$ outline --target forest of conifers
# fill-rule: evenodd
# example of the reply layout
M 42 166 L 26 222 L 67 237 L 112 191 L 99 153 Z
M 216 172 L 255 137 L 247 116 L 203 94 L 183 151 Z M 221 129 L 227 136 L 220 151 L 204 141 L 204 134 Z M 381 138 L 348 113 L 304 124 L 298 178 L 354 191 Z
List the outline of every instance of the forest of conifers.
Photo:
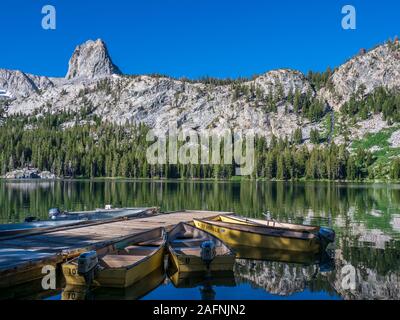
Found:
M 0 128 L 0 170 L 1 176 L 14 169 L 29 166 L 50 171 L 61 177 L 113 177 L 146 178 L 231 179 L 235 172 L 235 165 L 181 165 L 149 165 L 146 160 L 146 150 L 150 143 L 146 141 L 146 134 L 149 129 L 143 125 L 118 125 L 102 123 L 98 117 L 92 115 L 89 123 L 61 128 L 63 123 L 88 116 L 84 114 L 62 113 L 56 115 L 46 114 L 40 117 L 32 116 L 18 116 L 3 118 Z M 400 179 L 400 158 L 392 159 L 389 172 L 382 173 L 369 169 L 376 159 L 373 153 L 361 148 L 351 153 L 343 144 L 339 146 L 320 138 L 318 132 L 311 132 L 311 142 L 315 146 L 309 150 L 302 142 L 301 130 L 296 130 L 293 137 L 284 139 L 273 137 L 269 144 L 263 137 L 256 138 L 255 170 L 250 178 L 263 179 L 294 180 L 302 179 L 319 180 L 361 180 L 382 178 L 396 180 Z M 367 119 L 375 113 L 381 113 L 390 124 L 400 121 L 400 94 L 381 88 L 365 98 L 361 89 L 342 108 L 341 112 L 351 118 Z M 314 113 L 308 114 L 312 121 Z

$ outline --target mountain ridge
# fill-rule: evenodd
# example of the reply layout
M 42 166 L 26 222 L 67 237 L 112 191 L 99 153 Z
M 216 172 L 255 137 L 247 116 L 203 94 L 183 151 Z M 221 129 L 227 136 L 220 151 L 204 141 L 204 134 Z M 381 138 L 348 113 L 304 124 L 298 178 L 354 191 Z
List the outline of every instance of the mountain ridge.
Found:
M 257 76 L 252 79 L 224 81 L 214 83 L 150 75 L 139 75 L 135 76 L 123 75 L 119 69 L 113 62 L 104 41 L 99 39 L 95 41 L 90 40 L 78 46 L 71 57 L 68 71 L 65 78 L 51 78 L 26 74 L 21 71 L 0 69 L 0 88 L 11 92 L 13 99 L 9 99 L 4 107 L 6 116 L 21 114 L 28 115 L 44 112 L 58 113 L 70 110 L 75 111 L 84 108 L 89 110 L 104 121 L 120 124 L 128 123 L 143 123 L 155 129 L 166 130 L 169 121 L 176 119 L 179 126 L 196 129 L 254 129 L 256 133 L 270 140 L 274 135 L 283 138 L 291 138 L 297 129 L 302 130 L 302 139 L 309 142 L 311 130 L 318 130 L 325 136 L 332 135 L 333 124 L 330 128 L 323 122 L 329 118 L 327 113 L 337 112 L 361 87 L 365 87 L 363 94 L 369 94 L 378 87 L 400 88 L 400 51 L 397 43 L 380 45 L 368 52 L 358 54 L 336 69 L 321 88 L 316 88 L 310 79 L 300 71 L 285 68 L 272 70 Z M 305 105 L 297 106 L 299 98 L 310 100 Z M 298 108 L 317 109 L 299 112 Z M 336 142 L 343 141 L 342 137 L 337 137 Z

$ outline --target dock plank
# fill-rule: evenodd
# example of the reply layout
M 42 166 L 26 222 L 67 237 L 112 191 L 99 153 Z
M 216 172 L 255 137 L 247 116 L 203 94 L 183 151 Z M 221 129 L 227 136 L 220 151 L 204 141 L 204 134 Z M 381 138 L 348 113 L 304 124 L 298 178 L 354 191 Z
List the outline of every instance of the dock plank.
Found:
M 59 230 L 53 230 L 43 233 L 10 239 L 0 240 L 0 287 L 4 287 L 12 283 L 18 282 L 18 274 L 24 274 L 24 281 L 29 278 L 29 274 L 33 274 L 37 277 L 41 274 L 36 270 L 30 272 L 49 261 L 53 263 L 60 263 L 67 258 L 71 258 L 83 251 L 98 248 L 124 237 L 135 235 L 155 228 L 164 227 L 168 229 L 181 222 L 190 222 L 194 218 L 201 219 L 208 218 L 225 213 L 209 211 L 196 211 L 181 211 L 164 214 L 160 214 L 130 219 L 85 226 L 80 226 Z

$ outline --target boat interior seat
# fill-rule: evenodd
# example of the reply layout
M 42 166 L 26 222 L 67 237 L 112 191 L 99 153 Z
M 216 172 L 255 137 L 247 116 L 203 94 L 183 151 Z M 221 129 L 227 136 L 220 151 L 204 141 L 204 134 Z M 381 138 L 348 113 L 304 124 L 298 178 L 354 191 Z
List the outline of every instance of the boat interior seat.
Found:
M 153 253 L 156 249 L 155 247 L 151 246 L 129 246 L 120 251 L 119 249 L 118 254 L 140 255 L 149 255 Z
M 129 254 L 125 255 L 111 254 L 109 254 L 104 256 L 100 259 L 100 263 L 103 267 L 112 268 L 121 268 L 128 267 L 132 265 L 145 258 L 148 255 L 133 255 Z
M 171 242 L 171 244 L 174 248 L 183 247 L 181 248 L 190 247 L 200 247 L 203 242 L 209 240 L 206 238 L 197 238 L 193 239 L 188 239 L 184 240 L 176 239 Z
M 199 258 L 201 255 L 201 249 L 199 248 L 190 248 L 192 247 L 186 248 L 183 247 L 179 248 L 174 248 L 177 254 L 184 255 L 198 256 Z
M 175 238 L 178 239 L 189 239 L 194 237 L 192 236 L 194 236 L 192 232 L 188 231 L 182 231 L 177 234 L 176 234 Z
M 190 255 L 200 257 L 201 255 L 201 248 L 197 247 L 199 248 L 174 248 L 177 254 L 186 255 Z M 216 247 L 216 254 L 219 255 L 223 255 L 227 253 L 225 249 L 222 247 Z
M 236 225 L 224 222 L 217 221 L 213 221 L 213 224 L 223 227 L 232 228 L 236 228 L 241 231 L 252 232 L 264 234 L 269 235 L 289 237 L 296 238 L 310 239 L 314 237 L 313 233 L 306 232 L 302 232 L 284 229 L 260 226 L 248 225 L 244 225 L 236 224 Z
M 164 239 L 159 239 L 157 240 L 153 239 L 151 240 L 138 243 L 139 246 L 146 246 L 150 247 L 150 246 L 154 247 L 158 247 L 163 244 Z
M 194 238 L 182 239 L 178 238 L 180 239 L 173 239 L 172 242 L 176 243 L 191 242 L 202 241 L 206 241 L 210 239 L 206 237 L 199 238 L 198 236 L 198 238 Z

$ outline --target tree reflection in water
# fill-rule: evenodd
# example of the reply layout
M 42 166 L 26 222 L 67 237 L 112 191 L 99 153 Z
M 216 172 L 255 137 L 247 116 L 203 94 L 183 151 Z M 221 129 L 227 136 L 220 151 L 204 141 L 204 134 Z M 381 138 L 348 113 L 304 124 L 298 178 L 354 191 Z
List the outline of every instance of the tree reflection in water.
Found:
M 399 231 L 400 186 L 387 184 L 359 184 L 308 182 L 259 182 L 245 181 L 241 182 L 157 181 L 75 181 L 35 182 L 11 182 L 0 181 L 1 223 L 22 221 L 27 216 L 37 216 L 45 220 L 49 208 L 58 207 L 68 210 L 89 210 L 111 204 L 117 207 L 127 207 L 160 206 L 162 210 L 198 209 L 232 211 L 245 216 L 264 218 L 262 213 L 269 212 L 271 218 L 282 221 L 308 224 L 331 225 L 338 234 L 334 249 L 334 270 L 323 272 L 321 265 L 315 276 L 316 265 L 293 261 L 280 261 L 272 258 L 268 261 L 239 259 L 235 269 L 235 277 L 237 282 L 247 282 L 277 295 L 288 295 L 307 289 L 313 291 L 322 290 L 330 294 L 338 294 L 345 299 L 400 299 L 400 264 Z M 341 269 L 347 265 L 352 265 L 356 271 L 356 290 L 343 290 Z M 218 298 L 218 290 L 214 286 L 215 296 L 206 285 L 203 296 Z

